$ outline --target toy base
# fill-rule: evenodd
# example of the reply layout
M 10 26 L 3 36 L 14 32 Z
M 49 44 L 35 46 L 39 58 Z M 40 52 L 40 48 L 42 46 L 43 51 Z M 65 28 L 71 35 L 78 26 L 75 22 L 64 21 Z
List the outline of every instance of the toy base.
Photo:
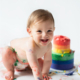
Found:
M 77 66 L 74 66 L 72 69 L 68 70 L 59 70 L 51 68 L 50 67 L 50 71 L 48 72 L 53 72 L 57 74 L 69 75 L 73 75 L 74 71 L 78 70 L 77 69 Z

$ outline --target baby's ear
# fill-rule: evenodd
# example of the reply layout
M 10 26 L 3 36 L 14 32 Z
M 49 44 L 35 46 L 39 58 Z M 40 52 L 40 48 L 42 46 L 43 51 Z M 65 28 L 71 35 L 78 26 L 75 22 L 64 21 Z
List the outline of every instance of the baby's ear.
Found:
M 30 34 L 31 33 L 30 28 L 27 28 L 27 32 Z
M 27 28 L 27 31 L 30 36 L 31 34 L 31 29 L 29 28 Z

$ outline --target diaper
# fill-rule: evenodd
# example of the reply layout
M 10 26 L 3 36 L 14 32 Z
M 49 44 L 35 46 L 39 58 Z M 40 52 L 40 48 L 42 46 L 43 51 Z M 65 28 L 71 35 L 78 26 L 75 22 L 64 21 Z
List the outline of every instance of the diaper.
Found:
M 18 70 L 22 70 L 26 68 L 29 64 L 28 61 L 24 60 L 20 60 L 19 57 L 14 64 L 14 67 Z M 1 71 L 6 69 L 2 61 L 2 57 L 1 52 L 2 48 L 0 48 L 0 71 Z M 18 53 L 14 50 L 16 49 L 11 48 L 11 50 L 17 54 Z M 10 44 L 7 45 L 10 47 Z
M 18 55 L 17 55 L 17 59 L 15 63 L 14 64 L 14 65 L 17 70 L 22 70 L 26 68 L 29 64 L 27 60 L 23 59 L 24 60 L 20 60 L 18 57 Z M 16 54 L 18 53 L 14 50 L 16 49 L 11 48 L 13 52 L 15 52 Z
M 27 63 L 28 64 L 24 64 L 20 63 L 17 59 L 15 63 L 14 64 L 14 65 L 17 70 L 22 70 L 26 68 L 29 64 Z

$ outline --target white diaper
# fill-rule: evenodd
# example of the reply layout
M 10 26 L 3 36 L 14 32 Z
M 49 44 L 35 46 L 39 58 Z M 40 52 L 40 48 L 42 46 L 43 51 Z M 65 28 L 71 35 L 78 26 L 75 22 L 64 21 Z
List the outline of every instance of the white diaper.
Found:
M 23 63 L 20 63 L 17 59 L 15 63 L 14 64 L 14 65 L 17 70 L 22 70 L 26 68 L 29 64 L 26 64 L 24 60 L 23 59 Z M 7 70 L 6 69 L 2 61 L 2 55 L 1 54 L 2 48 L 0 48 L 0 72 L 5 71 L 3 70 Z M 10 44 L 7 45 L 10 46 Z

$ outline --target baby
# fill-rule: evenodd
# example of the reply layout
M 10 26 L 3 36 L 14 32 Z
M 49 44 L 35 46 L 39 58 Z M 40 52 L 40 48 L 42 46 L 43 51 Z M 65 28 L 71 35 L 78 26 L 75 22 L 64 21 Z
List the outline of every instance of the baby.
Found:
M 23 69 L 24 69 L 29 66 L 32 70 L 35 80 L 49 80 L 48 74 L 52 61 L 52 55 L 51 57 L 52 50 L 52 46 L 51 42 L 53 38 L 53 34 L 55 29 L 54 24 L 54 19 L 52 15 L 49 11 L 41 9 L 40 9 L 33 11 L 28 20 L 27 28 L 26 29 L 29 35 L 29 37 L 21 38 L 12 40 L 10 43 L 10 46 L 7 46 L 3 48 L 2 55 L 2 60 L 4 65 L 6 69 L 7 70 L 5 74 L 5 78 L 8 80 L 13 80 L 14 76 L 14 68 L 16 68 L 18 70 L 22 69 L 17 65 L 23 64 L 21 65 L 23 65 Z M 44 57 L 44 59 L 41 58 Z

